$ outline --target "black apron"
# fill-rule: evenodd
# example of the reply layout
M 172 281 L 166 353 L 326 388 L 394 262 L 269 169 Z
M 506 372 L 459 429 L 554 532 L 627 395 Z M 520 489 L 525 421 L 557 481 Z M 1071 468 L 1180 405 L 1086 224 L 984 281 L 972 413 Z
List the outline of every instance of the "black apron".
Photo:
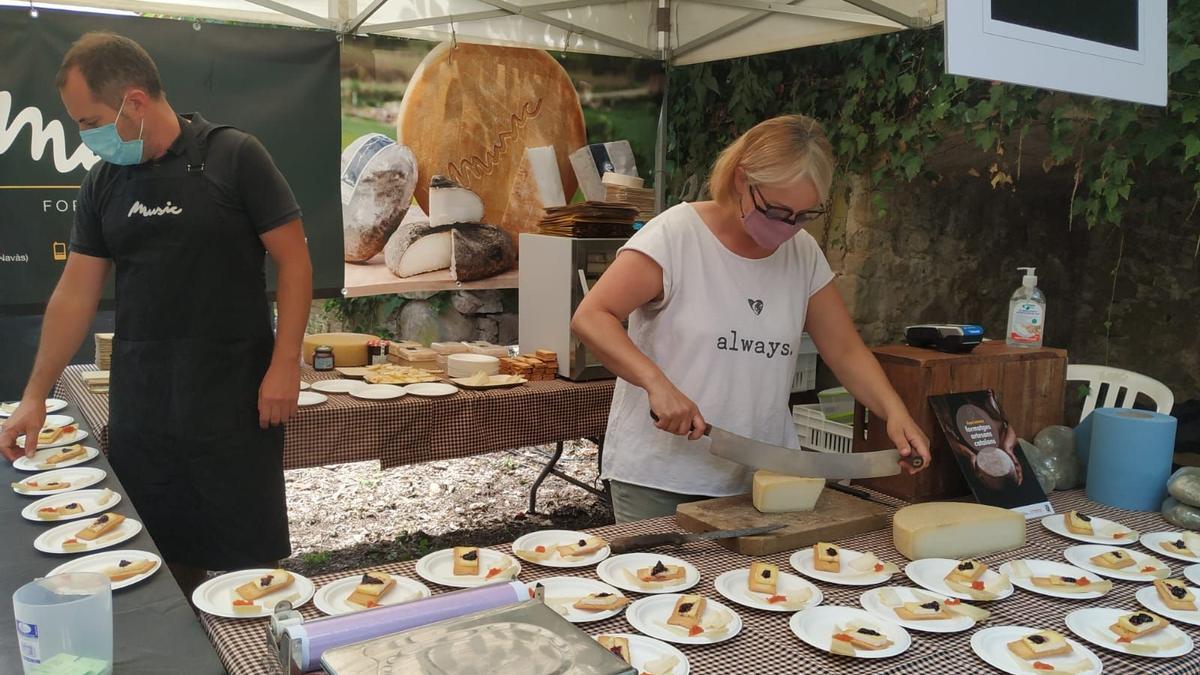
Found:
M 190 124 L 181 119 L 181 153 L 128 168 L 114 184 L 102 218 L 103 233 L 116 268 L 116 327 L 111 368 L 109 459 L 166 560 L 213 570 L 236 569 L 268 563 L 290 555 L 282 462 L 283 428 L 260 429 L 257 393 L 271 358 L 273 343 L 265 285 L 265 249 L 244 211 L 223 202 L 205 174 L 206 140 L 219 129 L 198 117 Z

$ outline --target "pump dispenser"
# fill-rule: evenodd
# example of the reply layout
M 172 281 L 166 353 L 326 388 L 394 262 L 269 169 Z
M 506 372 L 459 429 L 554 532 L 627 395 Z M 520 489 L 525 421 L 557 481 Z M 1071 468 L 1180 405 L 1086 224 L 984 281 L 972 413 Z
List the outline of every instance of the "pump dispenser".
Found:
M 1044 295 L 1037 285 L 1036 267 L 1019 267 L 1025 272 L 1021 286 L 1017 288 L 1011 297 L 1008 316 L 1007 344 L 1011 346 L 1036 348 L 1042 346 L 1045 324 L 1046 300 Z

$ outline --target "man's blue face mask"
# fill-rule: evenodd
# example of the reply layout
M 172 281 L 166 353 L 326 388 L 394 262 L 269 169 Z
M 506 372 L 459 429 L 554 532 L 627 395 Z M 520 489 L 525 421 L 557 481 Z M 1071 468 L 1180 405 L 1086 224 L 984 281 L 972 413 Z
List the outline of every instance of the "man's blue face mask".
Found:
M 120 116 L 126 99 L 124 97 L 113 123 L 80 132 L 82 142 L 93 152 L 105 161 L 115 165 L 133 165 L 141 163 L 143 151 L 143 141 L 141 137 L 144 130 L 144 119 L 137 139 L 129 141 L 122 140 L 116 128 L 116 121 Z

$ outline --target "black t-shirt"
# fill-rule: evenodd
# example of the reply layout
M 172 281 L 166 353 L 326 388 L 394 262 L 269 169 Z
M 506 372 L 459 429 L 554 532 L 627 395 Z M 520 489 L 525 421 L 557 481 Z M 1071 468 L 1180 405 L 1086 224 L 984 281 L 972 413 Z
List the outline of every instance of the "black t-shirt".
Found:
M 290 187 L 265 148 L 254 136 L 234 128 L 223 128 L 208 135 L 204 176 L 215 188 L 216 199 L 223 206 L 245 214 L 259 236 L 300 216 L 301 212 Z M 101 217 L 114 187 L 130 179 L 136 172 L 150 170 L 155 165 L 186 161 L 182 133 L 162 157 L 134 166 L 120 166 L 101 161 L 91 168 L 80 187 L 70 243 L 71 251 L 102 258 L 112 258 L 101 228 Z M 180 124 L 188 124 L 189 120 L 204 121 L 197 112 L 180 116 Z

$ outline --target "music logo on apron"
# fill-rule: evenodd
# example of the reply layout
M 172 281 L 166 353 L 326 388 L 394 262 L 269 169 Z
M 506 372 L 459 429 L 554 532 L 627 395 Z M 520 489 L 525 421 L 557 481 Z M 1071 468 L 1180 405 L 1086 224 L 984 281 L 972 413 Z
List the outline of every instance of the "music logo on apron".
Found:
M 128 212 L 127 217 L 130 217 L 136 214 L 146 217 L 151 217 L 165 215 L 179 215 L 183 214 L 183 209 L 173 205 L 171 201 L 167 201 L 165 205 L 151 208 L 144 205 L 139 201 L 135 201 Z

